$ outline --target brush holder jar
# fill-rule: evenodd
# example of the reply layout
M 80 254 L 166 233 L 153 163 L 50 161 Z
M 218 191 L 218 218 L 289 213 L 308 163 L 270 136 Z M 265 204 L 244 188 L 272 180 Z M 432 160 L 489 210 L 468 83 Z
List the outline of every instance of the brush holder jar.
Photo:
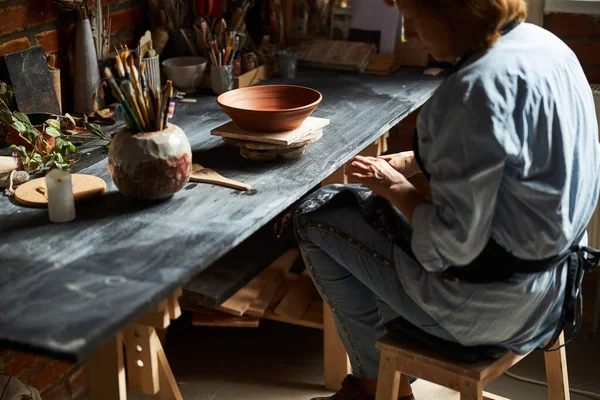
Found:
M 115 136 L 109 148 L 108 161 L 109 171 L 113 181 L 121 193 L 132 198 L 151 200 L 168 198 L 183 188 L 189 180 L 192 166 L 192 156 L 190 144 L 183 130 L 174 124 L 168 124 L 167 128 L 161 131 L 135 133 L 127 129 L 120 130 Z

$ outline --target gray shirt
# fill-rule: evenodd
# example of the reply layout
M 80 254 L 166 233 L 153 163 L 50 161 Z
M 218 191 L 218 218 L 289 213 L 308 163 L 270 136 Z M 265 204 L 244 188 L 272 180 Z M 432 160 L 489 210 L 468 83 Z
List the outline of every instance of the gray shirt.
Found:
M 597 122 L 591 89 L 576 56 L 564 43 L 548 31 L 530 24 L 522 23 L 501 38 L 487 52 L 473 57 L 446 81 L 423 108 L 417 123 L 421 158 L 431 177 L 432 203 L 420 205 L 414 213 L 412 247 L 419 264 L 397 249 L 397 267 L 406 291 L 427 312 L 458 341 L 466 345 L 501 344 L 517 352 L 529 351 L 551 333 L 562 304 L 566 273 L 564 266 L 543 273 L 517 275 L 508 283 L 481 284 L 451 283 L 432 273 L 442 271 L 452 265 L 466 265 L 476 257 L 491 238 L 512 254 L 523 259 L 543 259 L 565 251 L 579 233 L 585 230 L 597 202 L 599 187 L 598 178 L 600 165 Z

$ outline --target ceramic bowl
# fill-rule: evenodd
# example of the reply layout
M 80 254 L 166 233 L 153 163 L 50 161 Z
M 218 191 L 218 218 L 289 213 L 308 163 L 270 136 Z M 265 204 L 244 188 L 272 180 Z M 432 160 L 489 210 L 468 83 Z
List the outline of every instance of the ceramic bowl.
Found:
M 322 95 L 316 90 L 305 87 L 289 85 L 265 85 L 238 89 L 220 95 L 217 99 L 218 104 L 239 127 L 249 131 L 267 133 L 291 131 L 301 126 L 304 121 L 315 109 L 322 99 Z
M 171 80 L 176 89 L 189 93 L 194 92 L 201 84 L 208 60 L 202 57 L 175 57 L 163 61 L 162 64 L 163 69 L 166 79 Z

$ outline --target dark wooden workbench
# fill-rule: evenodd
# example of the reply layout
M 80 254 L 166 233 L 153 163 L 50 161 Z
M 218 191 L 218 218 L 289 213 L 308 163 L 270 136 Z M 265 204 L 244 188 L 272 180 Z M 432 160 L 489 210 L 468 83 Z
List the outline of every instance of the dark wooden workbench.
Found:
M 173 291 L 207 268 L 316 186 L 321 181 L 428 99 L 441 82 L 441 78 L 425 77 L 418 72 L 404 71 L 388 77 L 364 76 L 313 71 L 301 73 L 294 83 L 312 87 L 322 92 L 324 100 L 313 115 L 332 120 L 321 141 L 310 146 L 301 158 L 283 163 L 260 163 L 243 160 L 236 149 L 224 145 L 220 138 L 210 136 L 209 131 L 227 121 L 227 117 L 218 107 L 213 96 L 200 97 L 197 104 L 178 104 L 173 122 L 182 127 L 187 134 L 194 150 L 194 161 L 216 170 L 226 176 L 251 184 L 255 190 L 245 193 L 225 188 L 192 183 L 168 201 L 145 203 L 132 201 L 119 194 L 109 176 L 104 152 L 95 151 L 82 162 L 82 172 L 102 177 L 108 183 L 108 192 L 100 198 L 77 205 L 77 219 L 71 223 L 60 225 L 49 223 L 46 210 L 25 208 L 14 204 L 6 197 L 0 199 L 0 343 L 11 347 L 35 351 L 73 360 L 82 359 L 98 346 Z

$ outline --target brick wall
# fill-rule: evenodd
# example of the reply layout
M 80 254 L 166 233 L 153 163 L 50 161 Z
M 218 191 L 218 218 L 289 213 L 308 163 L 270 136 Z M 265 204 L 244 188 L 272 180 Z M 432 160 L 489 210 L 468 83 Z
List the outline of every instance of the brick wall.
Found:
M 576 54 L 585 71 L 588 80 L 592 83 L 600 83 L 600 17 L 575 14 L 556 13 L 545 15 L 544 21 L 544 27 L 562 39 Z
M 71 108 L 71 97 L 72 89 L 70 85 L 72 53 L 76 19 L 76 12 L 59 12 L 50 0 L 0 0 L 0 56 L 36 45 L 42 45 L 46 53 L 58 53 L 58 66 L 61 71 L 63 109 L 68 112 Z M 142 12 L 137 0 L 102 0 L 105 16 L 107 7 L 112 20 L 111 43 L 123 42 L 130 46 L 135 44 L 144 31 Z
M 42 45 L 46 53 L 58 53 L 58 66 L 61 70 L 63 109 L 69 112 L 72 89 L 70 85 L 72 50 L 74 43 L 74 31 L 76 20 L 76 13 L 59 12 L 50 0 L 0 0 L 0 56 L 36 45 Z M 0 350 L 0 372 L 20 378 L 22 382 L 36 387 L 40 392 L 44 400 L 74 400 L 84 398 L 86 383 L 85 369 L 81 366 L 36 355 L 8 350 Z M 111 38 L 113 43 L 123 42 L 132 47 L 144 31 L 142 12 L 136 0 L 102 0 L 105 14 L 108 6 L 112 20 Z
M 22 382 L 30 385 L 36 388 L 40 391 L 43 400 L 77 400 L 85 398 L 86 388 L 86 371 L 83 365 L 77 365 L 63 361 L 56 360 L 28 353 L 19 352 L 10 350 L 0 350 L 0 371 L 11 376 L 18 377 Z

